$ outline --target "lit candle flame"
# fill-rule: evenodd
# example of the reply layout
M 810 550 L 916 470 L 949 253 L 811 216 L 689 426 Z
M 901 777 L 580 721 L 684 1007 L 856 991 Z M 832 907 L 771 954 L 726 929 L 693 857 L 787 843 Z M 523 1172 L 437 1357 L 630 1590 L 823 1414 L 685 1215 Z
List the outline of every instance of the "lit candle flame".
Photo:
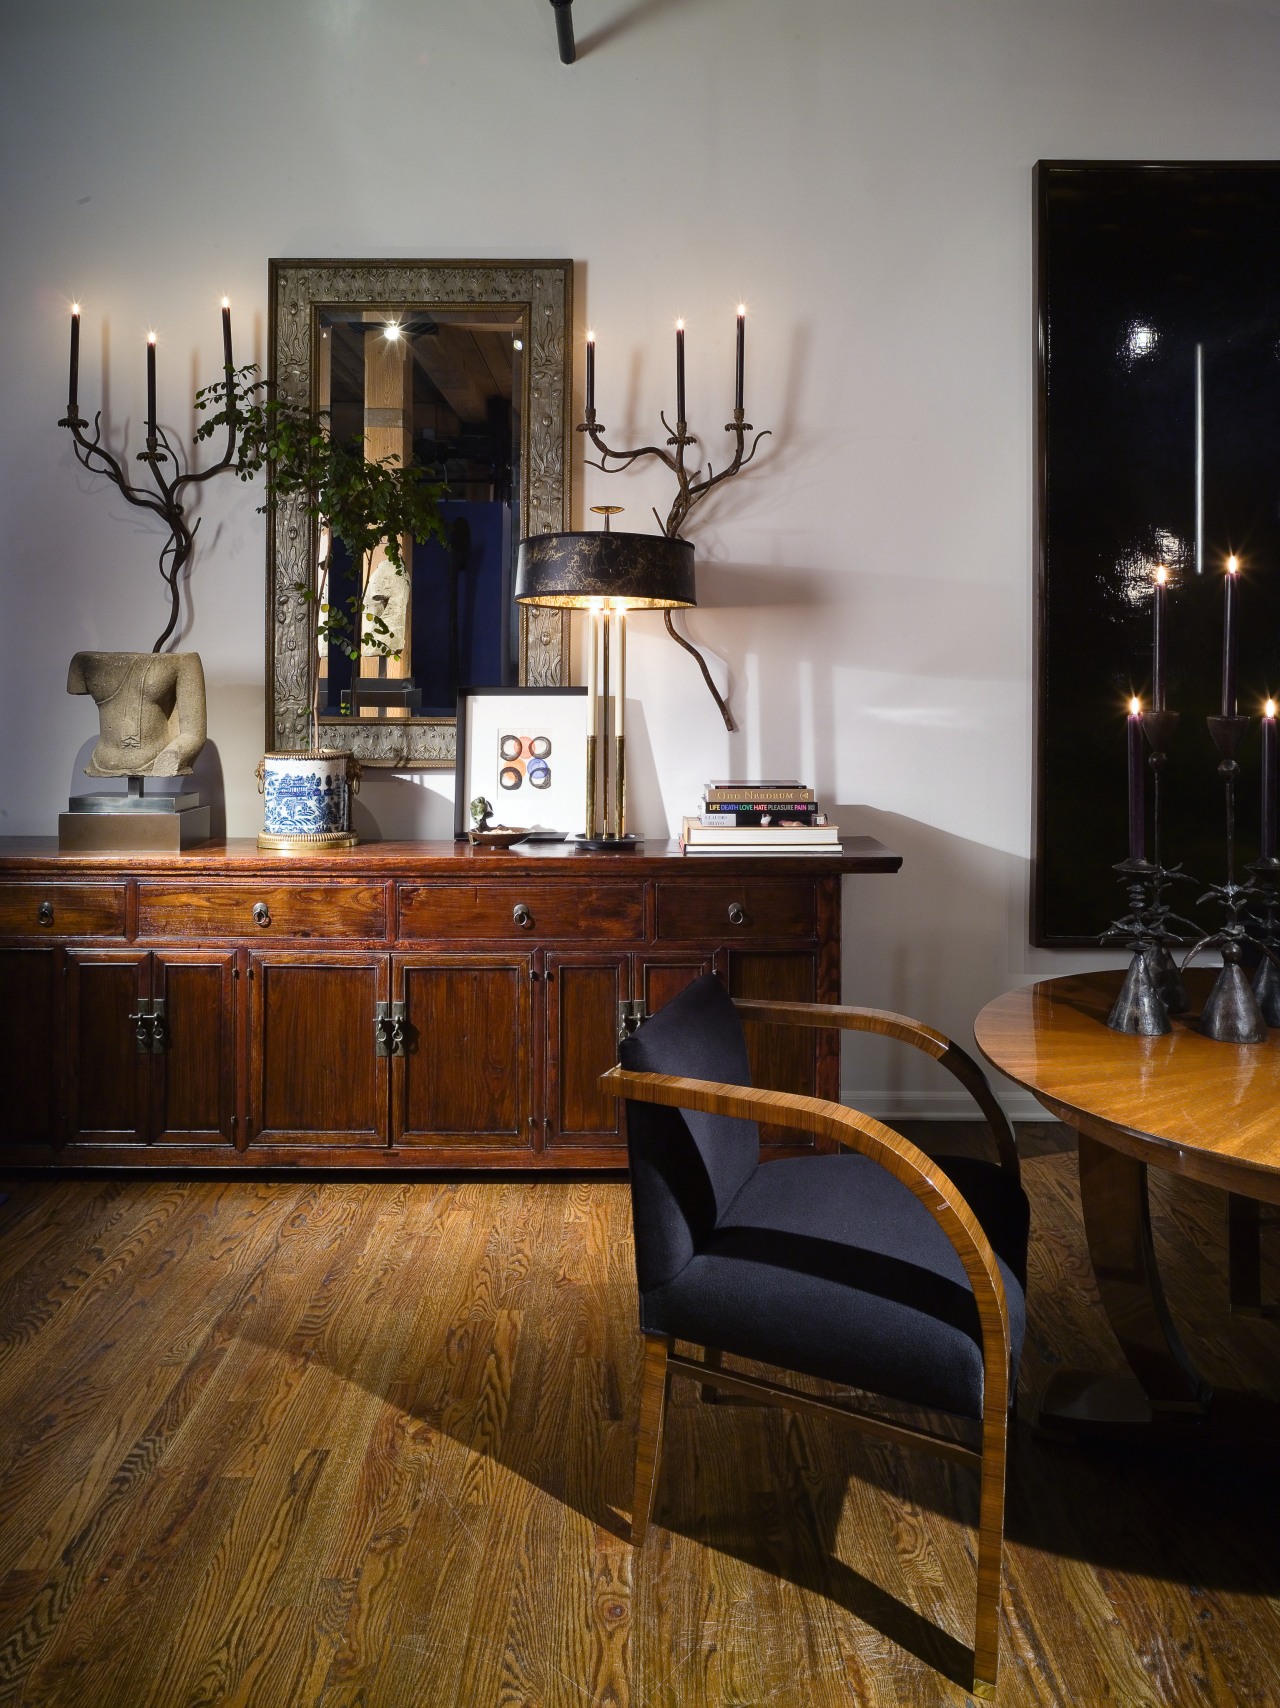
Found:
M 595 340 L 595 335 L 594 330 L 588 330 L 587 335 L 587 342 L 590 344 L 594 344 Z
M 79 317 L 81 310 L 80 302 L 73 302 L 71 308 L 71 312 L 73 316 Z
M 1272 719 L 1276 716 L 1277 707 L 1274 699 L 1268 698 L 1265 703 L 1264 712 L 1265 717 Z
M 1156 567 L 1154 574 L 1154 578 L 1157 584 L 1162 586 L 1165 585 L 1168 579 L 1169 572 L 1166 566 L 1161 565 Z
M 229 297 L 224 294 L 221 300 L 221 307 L 224 309 L 229 308 Z
M 155 331 L 149 331 L 147 341 L 151 345 L 155 345 L 157 341 L 157 336 Z
M 676 328 L 679 332 L 684 330 L 684 322 L 682 318 L 676 320 Z
M 1233 554 L 1228 557 L 1226 569 L 1228 574 L 1237 574 L 1239 567 L 1239 561 L 1236 555 Z
M 1142 704 L 1140 699 L 1136 695 L 1130 699 L 1129 706 L 1130 715 L 1136 716 L 1140 715 L 1142 710 Z

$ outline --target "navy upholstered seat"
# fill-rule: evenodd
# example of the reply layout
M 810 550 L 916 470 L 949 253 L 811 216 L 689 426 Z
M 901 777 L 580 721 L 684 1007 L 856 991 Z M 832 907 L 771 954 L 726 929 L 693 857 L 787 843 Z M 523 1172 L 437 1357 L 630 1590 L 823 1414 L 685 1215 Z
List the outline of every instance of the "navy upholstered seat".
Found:
M 627 1103 L 641 1328 L 933 1408 L 979 1417 L 982 1411 L 982 1340 L 974 1297 L 959 1257 L 946 1234 L 915 1194 L 875 1161 L 850 1152 L 760 1163 L 756 1123 L 645 1103 Z M 731 1000 L 708 974 L 648 1021 L 621 1048 L 624 1069 L 750 1085 L 745 1039 Z M 1024 1332 L 1028 1205 L 1020 1186 L 993 1164 L 963 1156 L 938 1159 L 971 1207 L 995 1252 L 1007 1299 L 1012 1363 L 1016 1371 Z

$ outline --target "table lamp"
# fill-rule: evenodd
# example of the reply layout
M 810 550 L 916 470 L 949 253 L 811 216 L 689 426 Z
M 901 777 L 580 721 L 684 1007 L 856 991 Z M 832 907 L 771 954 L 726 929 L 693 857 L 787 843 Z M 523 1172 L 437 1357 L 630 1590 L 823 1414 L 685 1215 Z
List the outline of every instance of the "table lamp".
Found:
M 606 519 L 604 531 L 551 533 L 522 540 L 519 548 L 514 597 L 518 603 L 585 610 L 587 614 L 587 767 L 585 831 L 577 843 L 585 849 L 615 852 L 639 848 L 641 840 L 626 832 L 625 773 L 626 619 L 627 610 L 664 610 L 696 606 L 693 545 L 685 539 L 610 531 L 609 523 L 618 506 L 599 506 Z M 597 810 L 597 751 L 603 752 L 603 816 Z M 613 696 L 610 692 L 611 649 L 615 655 Z M 611 698 L 614 709 L 610 741 L 609 710 Z

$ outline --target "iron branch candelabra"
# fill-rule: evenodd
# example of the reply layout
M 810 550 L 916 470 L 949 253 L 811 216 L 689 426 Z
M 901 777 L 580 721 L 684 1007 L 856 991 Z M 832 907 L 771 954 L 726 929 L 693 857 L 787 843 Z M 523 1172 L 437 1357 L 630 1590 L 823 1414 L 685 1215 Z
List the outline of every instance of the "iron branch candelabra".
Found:
M 734 435 L 735 443 L 732 459 L 717 473 L 709 461 L 702 476 L 700 459 L 696 470 L 688 466 L 686 450 L 699 442 L 684 419 L 678 418 L 673 428 L 664 411 L 659 416 L 669 435 L 664 445 L 646 445 L 627 450 L 614 450 L 604 440 L 605 427 L 598 422 L 594 404 L 589 402 L 576 431 L 587 435 L 600 454 L 600 461 L 588 458 L 590 465 L 606 473 L 621 472 L 642 458 L 655 457 L 676 477 L 677 489 L 665 522 L 654 508 L 654 515 L 664 536 L 677 539 L 691 510 L 719 484 L 737 475 L 750 464 L 763 437 L 771 436 L 771 430 L 756 431 L 740 405 L 733 409 L 733 420 L 725 425 L 725 432 Z M 705 661 L 698 649 L 675 629 L 670 609 L 664 612 L 664 622 L 669 636 L 696 659 L 706 685 L 720 711 L 726 728 L 731 731 L 736 728 L 728 705 L 716 687 Z M 754 434 L 748 449 L 746 440 Z
M 192 555 L 199 519 L 189 522 L 183 495 L 187 488 L 197 487 L 232 466 L 236 452 L 236 375 L 231 354 L 229 327 L 224 311 L 225 362 L 224 367 L 228 418 L 226 447 L 219 460 L 205 469 L 182 471 L 176 451 L 164 430 L 152 419 L 148 426 L 146 449 L 136 454 L 137 461 L 146 465 L 155 490 L 134 484 L 128 477 L 125 460 L 112 453 L 102 441 L 102 410 L 96 411 L 90 436 L 88 420 L 81 414 L 74 394 L 58 425 L 71 431 L 75 458 L 89 473 L 107 476 L 128 503 L 159 516 L 170 533 L 159 555 L 159 568 L 170 598 L 169 620 L 151 650 L 158 654 L 176 629 L 180 609 L 180 578 Z M 170 463 L 174 471 L 171 479 L 162 471 Z

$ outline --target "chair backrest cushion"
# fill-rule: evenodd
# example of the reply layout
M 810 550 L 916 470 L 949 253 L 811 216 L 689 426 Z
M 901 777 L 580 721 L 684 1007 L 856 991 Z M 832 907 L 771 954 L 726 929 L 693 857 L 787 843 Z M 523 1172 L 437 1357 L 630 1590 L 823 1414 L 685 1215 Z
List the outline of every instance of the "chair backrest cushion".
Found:
M 756 1123 L 628 1100 L 627 1121 L 638 1281 L 641 1294 L 666 1283 L 690 1260 L 759 1163 L 759 1138 Z M 621 1044 L 620 1059 L 624 1068 L 746 1086 L 751 1083 L 744 1032 L 731 999 L 715 977 L 708 973 L 686 988 Z

